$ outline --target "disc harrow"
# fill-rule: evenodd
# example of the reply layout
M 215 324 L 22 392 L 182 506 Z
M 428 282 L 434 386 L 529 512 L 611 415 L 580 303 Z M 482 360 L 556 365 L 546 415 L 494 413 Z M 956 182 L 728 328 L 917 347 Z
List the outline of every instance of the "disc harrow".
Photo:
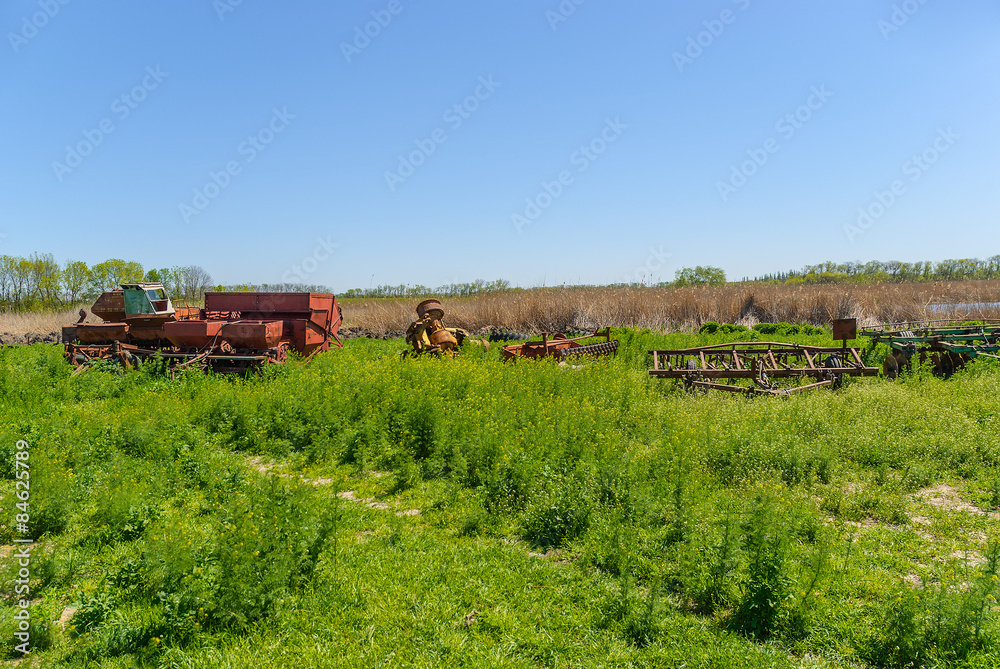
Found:
M 873 344 L 885 343 L 892 349 L 883 362 L 883 372 L 889 378 L 895 378 L 900 370 L 909 366 L 913 355 L 917 354 L 921 361 L 930 359 L 937 374 L 947 377 L 971 360 L 982 357 L 1000 360 L 1000 320 L 988 320 L 971 323 L 943 320 L 896 323 L 865 329 L 860 334 L 870 339 Z

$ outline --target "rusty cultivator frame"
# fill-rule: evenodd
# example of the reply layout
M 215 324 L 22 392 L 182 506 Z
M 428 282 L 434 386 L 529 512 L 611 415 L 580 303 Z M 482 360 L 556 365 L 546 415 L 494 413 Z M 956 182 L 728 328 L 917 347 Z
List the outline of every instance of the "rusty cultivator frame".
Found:
M 844 376 L 876 376 L 878 368 L 865 366 L 857 348 L 838 347 L 817 347 L 775 342 L 740 342 L 677 350 L 661 350 L 648 352 L 653 356 L 653 369 L 649 370 L 650 375 L 659 378 L 681 379 L 687 389 L 702 388 L 755 395 L 786 395 L 816 388 L 831 386 L 835 388 L 841 385 Z M 813 379 L 810 384 L 796 386 L 775 382 L 802 378 Z M 740 381 L 749 381 L 749 385 L 740 385 Z

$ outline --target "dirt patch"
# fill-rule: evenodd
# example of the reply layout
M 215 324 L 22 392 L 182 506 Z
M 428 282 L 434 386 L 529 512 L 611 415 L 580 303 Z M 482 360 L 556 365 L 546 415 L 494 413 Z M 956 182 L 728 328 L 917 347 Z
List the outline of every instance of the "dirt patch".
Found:
M 253 456 L 246 459 L 252 468 L 262 474 L 268 474 L 277 466 L 272 463 L 267 463 L 259 456 Z
M 338 497 L 351 502 L 362 503 L 371 508 L 382 510 L 387 510 L 391 507 L 387 503 L 377 501 L 372 498 L 358 498 L 353 491 L 343 491 L 337 494 Z M 402 512 L 396 515 L 419 515 L 419 511 L 413 510 Z M 416 513 L 412 513 L 409 511 L 416 511 Z
M 318 478 L 314 479 L 302 479 L 306 482 L 314 486 L 323 486 L 333 484 L 334 480 L 330 478 Z
M 878 525 L 878 522 L 873 519 L 869 518 L 865 518 L 859 521 L 844 520 L 844 525 L 857 528 L 869 528 Z
M 397 512 L 396 516 L 419 516 L 421 513 L 419 509 L 410 509 L 398 512 Z
M 988 515 L 996 518 L 996 513 L 988 513 L 962 499 L 957 491 L 951 486 L 947 484 L 940 484 L 935 486 L 921 490 L 914 494 L 914 499 L 922 501 L 936 508 L 951 511 L 958 511 L 978 515 Z
M 65 627 L 69 622 L 78 609 L 70 607 L 66 607 L 61 614 L 57 622 L 60 627 Z
M 986 559 L 980 552 L 973 550 L 958 550 L 949 555 L 950 558 L 963 561 L 968 565 L 974 567 L 980 566 L 986 563 Z

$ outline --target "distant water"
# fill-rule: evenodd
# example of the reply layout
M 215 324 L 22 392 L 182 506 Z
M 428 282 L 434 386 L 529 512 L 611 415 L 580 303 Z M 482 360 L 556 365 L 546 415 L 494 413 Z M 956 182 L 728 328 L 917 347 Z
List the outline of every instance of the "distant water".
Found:
M 965 310 L 969 311 L 987 309 L 995 309 L 1000 308 L 1000 301 L 993 303 L 967 303 L 945 304 L 933 304 L 927 306 L 931 311 L 958 311 Z

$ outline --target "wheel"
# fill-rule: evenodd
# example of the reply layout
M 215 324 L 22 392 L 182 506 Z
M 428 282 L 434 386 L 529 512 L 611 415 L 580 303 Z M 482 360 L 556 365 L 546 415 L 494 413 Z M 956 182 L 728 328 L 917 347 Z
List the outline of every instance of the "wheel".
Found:
M 838 369 L 843 368 L 843 364 L 839 357 L 835 354 L 831 354 L 824 362 L 824 368 L 831 369 Z M 833 379 L 832 388 L 839 389 L 843 383 L 843 374 L 831 372 L 829 374 Z

